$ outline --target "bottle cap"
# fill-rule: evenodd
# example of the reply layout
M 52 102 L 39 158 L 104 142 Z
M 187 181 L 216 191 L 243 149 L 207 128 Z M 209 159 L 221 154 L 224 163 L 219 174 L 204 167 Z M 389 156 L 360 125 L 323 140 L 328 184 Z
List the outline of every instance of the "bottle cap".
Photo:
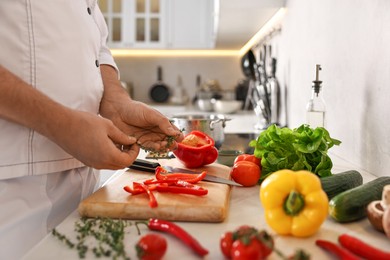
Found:
M 314 81 L 313 80 L 313 84 L 312 86 L 314 89 L 315 93 L 319 93 L 320 89 L 321 89 L 321 85 L 322 81 L 319 80 L 319 71 L 322 70 L 321 67 L 321 65 L 317 64 L 316 67 L 316 77 Z

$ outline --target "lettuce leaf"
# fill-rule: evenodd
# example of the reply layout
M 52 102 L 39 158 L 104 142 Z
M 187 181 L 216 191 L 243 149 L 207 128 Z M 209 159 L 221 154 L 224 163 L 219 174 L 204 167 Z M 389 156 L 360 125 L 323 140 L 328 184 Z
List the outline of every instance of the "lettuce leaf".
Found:
M 261 132 L 257 139 L 250 142 L 249 145 L 254 148 L 254 156 L 261 158 L 262 172 L 260 182 L 270 174 L 281 169 L 302 170 L 307 170 L 316 174 L 320 177 L 328 176 L 332 175 L 331 170 L 333 166 L 331 159 L 327 154 L 328 150 L 335 145 L 339 145 L 341 141 L 331 138 L 328 131 L 324 127 L 311 128 L 307 125 L 303 124 L 299 128 L 291 129 L 286 127 L 280 128 L 275 125 L 269 126 L 265 131 Z

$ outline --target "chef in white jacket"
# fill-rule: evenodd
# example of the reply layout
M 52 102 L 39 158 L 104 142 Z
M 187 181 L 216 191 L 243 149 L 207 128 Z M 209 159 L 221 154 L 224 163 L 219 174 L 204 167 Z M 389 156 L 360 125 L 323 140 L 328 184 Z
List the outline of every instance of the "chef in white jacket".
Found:
M 142 103 L 132 100 L 120 84 L 116 65 L 106 45 L 107 29 L 103 17 L 95 0 L 78 0 L 74 1 L 52 0 L 2 0 L 0 4 L 0 210 L 0 259 L 19 259 L 33 246 L 73 211 L 77 208 L 79 202 L 94 191 L 98 182 L 97 169 L 121 169 L 131 164 L 137 156 L 141 145 L 155 150 L 164 149 L 168 146 L 166 136 L 175 136 L 179 142 L 183 137 L 179 130 L 175 127 L 160 113 Z M 168 149 L 173 149 L 176 145 L 175 141 Z

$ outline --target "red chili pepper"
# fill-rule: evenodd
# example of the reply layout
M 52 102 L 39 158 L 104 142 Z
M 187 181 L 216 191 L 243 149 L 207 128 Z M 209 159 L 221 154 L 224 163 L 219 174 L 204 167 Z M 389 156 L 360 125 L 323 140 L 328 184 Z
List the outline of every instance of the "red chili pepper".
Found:
M 177 149 L 173 151 L 177 159 L 181 161 L 186 167 L 191 168 L 196 168 L 213 163 L 217 159 L 218 155 L 218 151 L 215 147 L 215 143 L 213 139 L 209 136 L 203 132 L 194 130 L 185 136 L 184 140 L 180 143 L 178 143 Z
M 149 206 L 152 208 L 159 206 L 158 205 L 157 201 L 154 195 L 147 185 L 146 185 L 142 183 L 133 183 L 136 184 L 140 184 L 143 189 L 145 190 L 149 197 Z
M 338 239 L 340 244 L 345 248 L 349 250 L 357 255 L 362 257 L 365 259 L 385 260 L 389 260 L 390 258 L 390 252 L 385 252 L 368 244 L 357 238 L 347 234 L 341 234 Z
M 147 225 L 150 230 L 166 232 L 172 235 L 173 235 L 182 241 L 194 251 L 194 252 L 203 257 L 209 253 L 209 251 L 202 246 L 197 240 L 182 228 L 174 223 L 168 221 L 157 219 L 151 218 L 147 223 Z
M 355 255 L 346 249 L 342 247 L 337 244 L 330 241 L 324 240 L 316 240 L 316 245 L 322 248 L 338 257 L 339 259 L 344 260 L 359 260 L 359 258 Z
M 208 190 L 196 185 L 193 185 L 189 183 L 184 184 L 185 182 L 181 180 L 176 182 L 177 185 L 168 185 L 170 186 L 162 185 L 158 185 L 156 186 L 156 190 L 160 192 L 170 192 L 174 193 L 187 194 L 201 196 L 208 194 Z

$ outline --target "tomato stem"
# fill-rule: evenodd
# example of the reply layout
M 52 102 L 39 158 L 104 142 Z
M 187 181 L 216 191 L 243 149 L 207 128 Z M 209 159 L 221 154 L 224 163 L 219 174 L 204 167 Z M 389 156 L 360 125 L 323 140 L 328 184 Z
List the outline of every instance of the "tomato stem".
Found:
M 295 216 L 299 214 L 302 209 L 303 209 L 305 204 L 304 199 L 304 198 L 301 194 L 294 190 L 292 190 L 287 197 L 284 204 L 284 209 L 287 215 Z

